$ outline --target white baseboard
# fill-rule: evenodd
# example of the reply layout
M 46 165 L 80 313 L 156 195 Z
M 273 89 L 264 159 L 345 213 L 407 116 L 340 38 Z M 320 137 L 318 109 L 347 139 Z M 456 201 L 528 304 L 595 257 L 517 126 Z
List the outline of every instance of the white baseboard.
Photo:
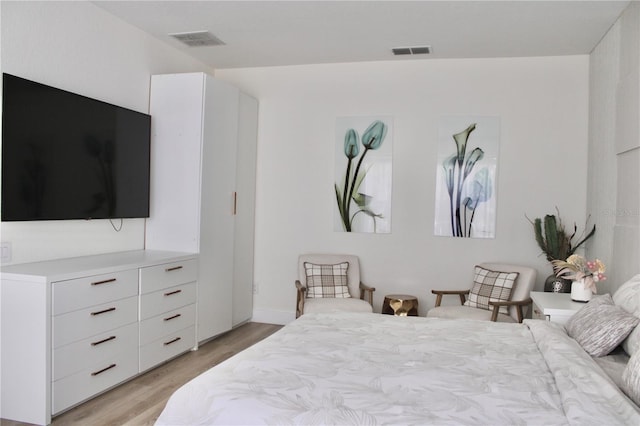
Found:
M 295 320 L 295 311 L 283 311 L 263 309 L 253 309 L 253 315 L 251 321 L 255 322 L 284 325 Z

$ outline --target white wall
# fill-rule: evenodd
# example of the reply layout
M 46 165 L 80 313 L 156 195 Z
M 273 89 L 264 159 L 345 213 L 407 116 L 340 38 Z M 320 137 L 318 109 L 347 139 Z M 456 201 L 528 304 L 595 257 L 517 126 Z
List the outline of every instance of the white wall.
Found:
M 591 54 L 590 69 L 589 181 L 588 190 L 588 210 L 598 225 L 597 237 L 588 245 L 588 256 L 601 258 L 608 267 L 608 281 L 602 285 L 602 292 L 616 290 L 622 283 L 640 272 L 640 155 L 640 133 L 638 128 L 640 121 L 640 3 L 632 2 L 621 17 Z
M 532 227 L 524 216 L 541 217 L 559 207 L 565 221 L 584 224 L 586 202 L 589 56 L 530 58 L 408 61 L 218 70 L 215 75 L 237 85 L 260 100 L 256 214 L 255 281 L 259 291 L 254 300 L 254 320 L 283 322 L 293 318 L 295 299 L 294 284 L 298 254 L 308 252 L 344 252 L 357 254 L 361 259 L 363 282 L 376 287 L 374 307 L 379 312 L 385 293 L 408 293 L 418 296 L 422 316 L 435 302 L 429 290 L 436 288 L 469 288 L 473 264 L 484 261 L 502 261 L 534 266 L 539 271 L 538 290 L 551 270 L 534 241 Z M 434 237 L 433 232 L 438 123 L 439 116 L 453 114 L 500 115 L 501 135 L 498 174 L 496 239 L 487 240 Z M 392 234 L 383 235 L 334 233 L 331 210 L 336 207 L 333 189 L 335 117 L 390 114 L 394 119 Z
M 159 73 L 201 71 L 213 72 L 209 68 L 114 17 L 88 2 L 13 2 L 1 1 L 1 71 L 9 73 L 139 111 L 148 112 L 150 74 Z M 12 264 L 38 260 L 143 248 L 144 242 L 144 219 L 125 220 L 121 232 L 115 232 L 108 220 L 80 221 L 55 221 L 16 223 L 1 223 L 1 239 L 12 244 Z
M 364 281 L 376 287 L 376 311 L 385 293 L 408 292 L 420 297 L 422 315 L 434 303 L 429 289 L 467 287 L 474 262 L 497 260 L 533 265 L 539 272 L 539 288 L 550 269 L 533 240 L 531 227 L 524 216 L 539 217 L 560 207 L 563 219 L 581 224 L 585 221 L 588 78 L 588 56 L 543 58 L 400 61 L 371 63 L 218 70 L 215 75 L 234 83 L 260 100 L 260 124 L 258 164 L 255 279 L 259 292 L 255 297 L 256 318 L 293 318 L 297 254 L 304 252 L 351 252 L 361 256 Z M 166 72 L 213 71 L 85 2 L 1 2 L 1 70 L 141 111 L 147 111 L 149 75 Z M 439 116 L 450 114 L 499 115 L 502 123 L 499 167 L 497 236 L 492 240 L 460 240 L 433 236 L 436 141 Z M 355 115 L 391 115 L 395 118 L 392 235 L 343 234 L 332 231 L 334 134 L 336 117 Z M 144 220 L 127 220 L 120 234 L 113 231 L 108 221 L 79 222 L 2 223 L 2 240 L 13 243 L 13 263 L 86 254 L 141 248 L 144 240 Z

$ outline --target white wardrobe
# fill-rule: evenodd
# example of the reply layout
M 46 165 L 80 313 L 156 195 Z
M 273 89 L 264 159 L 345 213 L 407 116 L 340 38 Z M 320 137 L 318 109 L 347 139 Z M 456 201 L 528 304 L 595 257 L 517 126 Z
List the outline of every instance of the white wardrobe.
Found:
M 197 306 L 198 315 L 197 330 L 198 341 L 203 341 L 229 330 L 234 326 L 250 319 L 252 315 L 255 183 L 258 103 L 255 99 L 241 92 L 238 88 L 204 73 L 153 75 L 151 82 L 150 111 L 152 119 L 151 162 L 151 197 L 150 216 L 146 225 L 146 248 L 200 253 Z

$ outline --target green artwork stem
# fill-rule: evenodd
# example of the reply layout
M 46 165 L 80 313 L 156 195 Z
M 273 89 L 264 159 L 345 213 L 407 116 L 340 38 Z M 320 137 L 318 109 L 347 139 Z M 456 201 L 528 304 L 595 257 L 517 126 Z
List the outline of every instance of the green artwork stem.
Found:
M 471 236 L 471 232 L 472 226 L 473 221 L 476 209 L 474 208 L 472 211 L 471 218 L 469 224 L 468 230 L 468 234 L 469 238 Z
M 356 181 L 359 173 L 360 168 L 365 157 L 369 149 L 369 148 L 365 147 L 365 149 L 362 154 L 357 164 L 353 177 L 349 191 L 348 198 L 347 196 L 348 203 L 344 206 L 345 212 L 345 220 L 346 218 L 345 228 L 346 226 L 349 233 L 351 230 L 351 220 L 349 220 L 349 214 L 351 201 L 352 199 Z
M 352 159 L 348 157 L 348 162 L 347 166 L 344 186 L 343 195 L 343 211 L 340 212 L 342 216 L 342 220 L 345 227 L 347 231 L 350 231 L 350 222 L 348 218 L 348 206 L 347 202 L 351 199 L 347 197 L 347 190 L 349 183 L 350 171 L 352 163 Z

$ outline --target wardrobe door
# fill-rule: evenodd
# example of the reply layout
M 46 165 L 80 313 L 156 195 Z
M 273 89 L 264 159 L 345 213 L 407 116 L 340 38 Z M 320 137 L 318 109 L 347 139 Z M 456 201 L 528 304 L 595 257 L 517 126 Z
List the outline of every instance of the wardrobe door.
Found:
M 239 90 L 230 85 L 207 76 L 205 86 L 202 165 L 200 271 L 198 302 L 198 339 L 202 341 L 229 330 L 232 325 L 232 310 L 234 259 L 234 202 L 238 125 Z
M 236 204 L 234 258 L 233 313 L 233 327 L 252 318 L 253 305 L 253 281 L 254 247 L 255 201 L 256 179 L 257 135 L 258 101 L 244 93 L 240 93 L 238 116 L 239 116 L 238 127 L 236 181 L 236 191 L 237 195 Z

